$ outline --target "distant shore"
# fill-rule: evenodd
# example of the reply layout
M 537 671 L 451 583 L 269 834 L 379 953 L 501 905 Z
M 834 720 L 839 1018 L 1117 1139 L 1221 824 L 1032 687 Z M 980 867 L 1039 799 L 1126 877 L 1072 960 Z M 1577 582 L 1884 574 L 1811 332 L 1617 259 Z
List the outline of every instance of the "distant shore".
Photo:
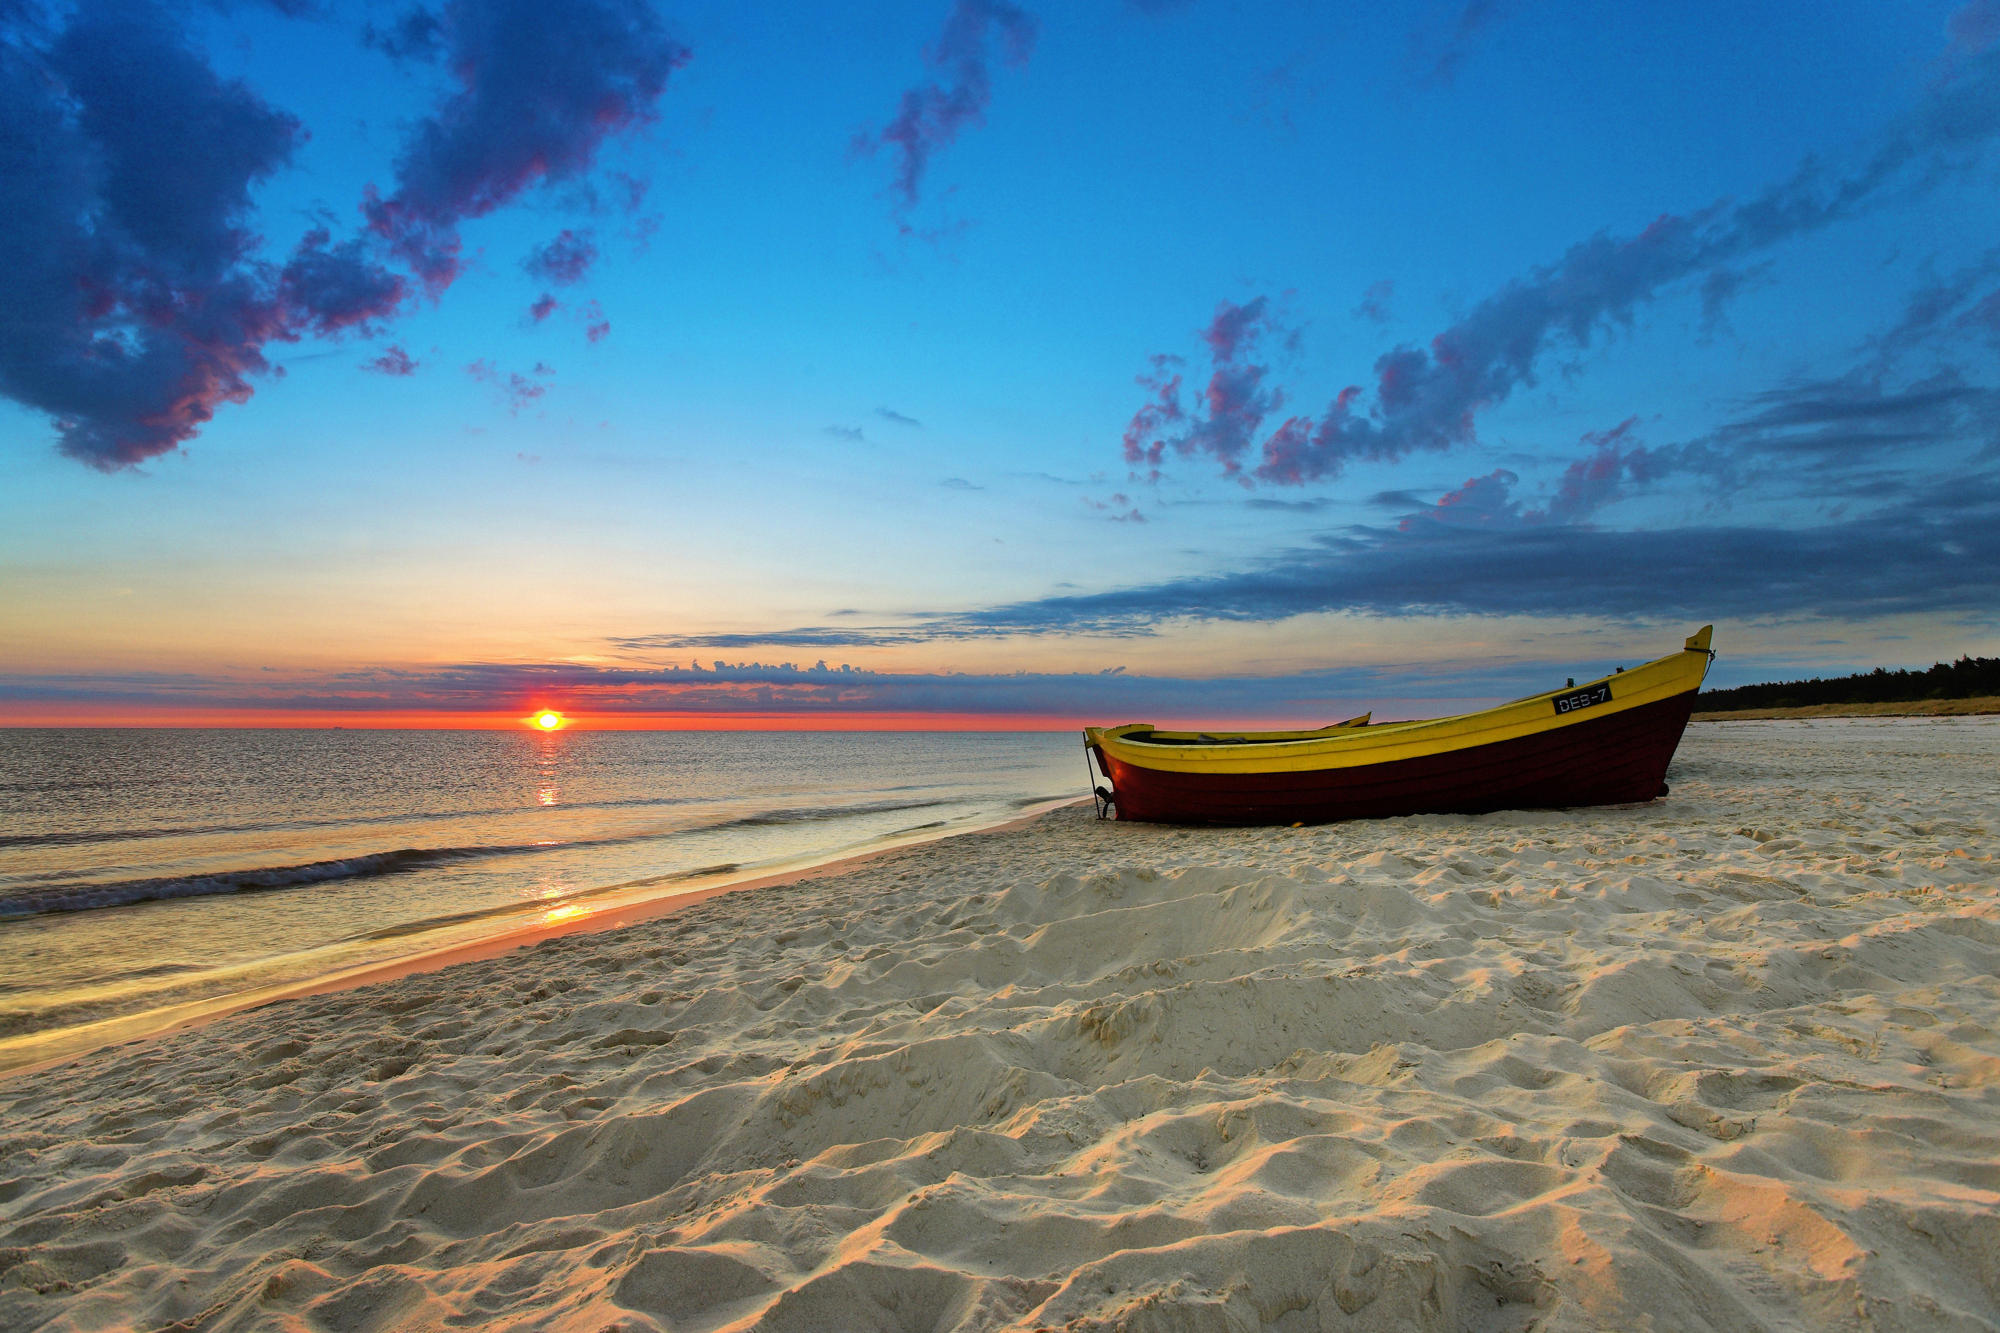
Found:
M 1797 718 L 1868 717 L 1928 717 L 2000 714 L 2000 696 L 1981 696 L 1972 698 L 1822 704 L 1799 706 L 1718 711 L 1695 711 L 1692 716 L 1693 721 L 1737 721 Z

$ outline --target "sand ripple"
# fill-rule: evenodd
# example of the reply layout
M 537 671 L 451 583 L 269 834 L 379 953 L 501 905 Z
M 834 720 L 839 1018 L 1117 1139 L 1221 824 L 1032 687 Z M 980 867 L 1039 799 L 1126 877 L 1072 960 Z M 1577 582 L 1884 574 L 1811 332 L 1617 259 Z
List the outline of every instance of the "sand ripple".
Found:
M 0 1326 L 381 1329 L 458 1326 L 660 1329 L 1992 1328 L 2000 1319 L 2000 904 L 1994 856 L 2000 725 L 1960 721 L 1696 726 L 1666 799 L 1647 807 L 1220 832 L 1099 824 L 1075 808 L 1017 832 L 920 847 L 846 875 L 712 901 L 669 918 L 367 989 L 300 1000 L 0 1086 Z

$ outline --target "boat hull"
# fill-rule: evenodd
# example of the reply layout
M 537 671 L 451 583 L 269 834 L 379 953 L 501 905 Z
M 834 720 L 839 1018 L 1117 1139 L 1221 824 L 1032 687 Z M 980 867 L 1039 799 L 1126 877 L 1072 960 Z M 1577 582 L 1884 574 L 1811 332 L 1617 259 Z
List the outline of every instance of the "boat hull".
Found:
M 1272 772 L 1181 772 L 1132 763 L 1100 746 L 1094 751 L 1113 788 L 1118 819 L 1176 823 L 1255 824 L 1330 821 L 1426 813 L 1454 813 L 1644 802 L 1665 794 L 1665 774 L 1690 717 L 1696 691 L 1689 691 L 1601 716 L 1582 716 L 1560 727 L 1437 753 L 1354 766 Z

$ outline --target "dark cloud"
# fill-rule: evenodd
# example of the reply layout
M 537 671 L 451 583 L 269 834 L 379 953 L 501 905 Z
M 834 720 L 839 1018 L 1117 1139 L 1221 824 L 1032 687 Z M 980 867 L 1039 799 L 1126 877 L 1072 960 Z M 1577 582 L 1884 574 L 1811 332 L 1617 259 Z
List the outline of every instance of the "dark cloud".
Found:
M 1737 496 L 1756 498 L 1779 492 L 1792 501 L 1863 499 L 1884 501 L 1916 492 L 1919 478 L 1941 468 L 1975 466 L 1979 445 L 2000 437 L 2000 393 L 1971 386 L 1949 373 L 1912 385 L 1888 387 L 1862 376 L 1797 381 L 1749 396 L 1738 416 L 1695 440 L 1655 447 L 1641 443 L 1637 417 L 1580 439 L 1587 452 L 1568 464 L 1540 506 L 1518 497 L 1519 476 L 1505 468 L 1469 480 L 1427 506 L 1408 490 L 1375 497 L 1405 511 L 1399 529 L 1408 532 L 1427 522 L 1456 526 L 1511 527 L 1588 524 L 1606 506 L 1667 479 L 1691 479 L 1715 505 L 1726 505 Z
M 1212 456 L 1227 477 L 1296 485 L 1337 475 L 1353 461 L 1394 461 L 1418 450 L 1446 450 L 1475 440 L 1476 416 L 1536 382 L 1550 354 L 1586 350 L 1613 328 L 1632 322 L 1639 308 L 1686 280 L 1707 280 L 1711 306 L 1757 271 L 1740 267 L 1755 252 L 1849 216 L 1899 182 L 1915 191 L 1976 161 L 2000 127 L 2000 51 L 1969 64 L 1880 136 L 1860 167 L 1834 176 L 1812 161 L 1748 202 L 1720 201 L 1686 216 L 1663 215 L 1633 237 L 1594 236 L 1487 297 L 1425 346 L 1399 345 L 1377 358 L 1372 403 L 1363 405 L 1361 386 L 1344 387 L 1320 416 L 1287 416 L 1264 439 L 1255 468 L 1246 468 L 1247 438 L 1288 396 L 1267 381 L 1269 366 L 1246 358 L 1233 342 L 1209 344 L 1232 355 L 1218 358 L 1207 405 L 1183 406 L 1178 358 L 1155 356 L 1141 382 L 1152 394 L 1124 435 L 1127 461 L 1157 468 L 1163 449 Z
M 816 627 L 724 641 L 680 639 L 650 645 L 723 648 L 756 644 L 875 646 L 1026 635 L 1145 636 L 1173 620 L 1268 622 L 1310 613 L 1586 616 L 1634 622 L 1683 617 L 1763 619 L 1816 614 L 1850 620 L 1905 613 L 2000 614 L 2000 478 L 1991 444 L 2000 434 L 2000 394 L 1946 378 L 1886 387 L 1860 377 L 1797 382 L 1754 395 L 1737 418 L 1699 439 L 1660 446 L 1644 444 L 1636 418 L 1582 437 L 1582 451 L 1538 502 L 1521 494 L 1521 477 L 1504 467 L 1470 479 L 1429 503 L 1412 490 L 1381 492 L 1370 503 L 1402 513 L 1393 526 L 1353 525 L 1231 572 L 1101 592 L 1058 595 L 990 608 L 917 615 L 891 626 Z M 1770 474 L 1783 474 L 1786 496 L 1864 504 L 1857 514 L 1838 508 L 1794 522 L 1686 523 L 1646 531 L 1599 527 L 1595 518 L 1612 503 L 1676 479 L 1692 480 L 1722 506 L 1738 491 L 1761 498 Z
M 372 22 L 365 24 L 362 34 L 363 43 L 398 60 L 432 62 L 443 56 L 445 45 L 444 25 L 436 13 L 420 6 L 412 6 L 385 27 L 378 27 Z
M 591 168 L 606 140 L 649 122 L 670 75 L 690 58 L 689 50 L 669 37 L 648 0 L 578 0 L 556 7 L 533 0 L 451 0 L 440 13 L 446 61 L 457 86 L 436 110 L 412 127 L 400 156 L 395 192 L 386 198 L 371 195 L 365 206 L 371 224 L 434 291 L 450 284 L 461 270 L 459 223 L 491 213 L 534 186 L 577 180 Z
M 1653 451 L 1650 462 L 1659 471 L 1687 473 L 1705 478 L 1716 496 L 1767 494 L 1779 488 L 1794 499 L 1877 501 L 1915 492 L 1931 476 L 1980 468 L 1982 451 L 1989 462 L 2000 435 L 2000 392 L 1970 384 L 1954 372 L 1943 372 L 1913 384 L 1890 388 L 1865 375 L 1799 381 L 1750 397 L 1745 413 L 1698 440 Z
M 392 344 L 385 348 L 381 355 L 364 363 L 362 368 L 377 373 L 394 377 L 406 377 L 414 374 L 421 364 L 411 358 L 405 349 L 398 345 Z
M 1882 423 L 1912 423 L 1908 431 L 1892 426 L 1898 432 L 1886 440 L 1867 434 L 1861 440 L 1894 443 L 1913 438 L 1935 438 L 1942 422 L 1955 408 L 1991 396 L 1951 377 L 1900 390 L 1887 390 L 1861 379 L 1808 380 L 1752 395 L 1747 401 L 1755 410 L 1724 427 L 1727 436 L 1766 435 L 1775 430 L 1833 427 L 1845 438 L 1855 426 L 1872 427 Z M 1811 436 L 1813 442 L 1823 448 L 1823 436 Z
M 598 253 L 593 233 L 588 230 L 563 229 L 554 239 L 534 249 L 522 262 L 523 269 L 531 276 L 543 282 L 555 285 L 575 285 L 585 278 Z
M 2000 585 L 1987 572 L 2000 557 L 2000 478 L 1992 462 L 2000 428 L 2000 394 L 1945 375 L 1899 387 L 1857 376 L 1792 383 L 1752 396 L 1740 415 L 1703 438 L 1655 448 L 1639 442 L 1636 418 L 1582 438 L 1587 452 L 1568 466 L 1540 506 L 1518 498 L 1519 477 L 1504 468 L 1473 478 L 1428 507 L 1413 507 L 1394 529 L 1354 526 L 1240 572 L 1092 595 L 1053 598 L 930 621 L 942 638 L 958 633 L 1137 632 L 1168 619 L 1265 620 L 1307 612 L 1583 615 L 1636 619 L 1673 615 L 1763 617 L 1811 614 L 1856 618 L 1907 612 L 2000 613 Z M 1788 497 L 1865 501 L 1865 513 L 1816 524 L 1689 525 L 1644 532 L 1598 529 L 1593 516 L 1620 498 L 1674 477 L 1692 478 L 1725 505 L 1738 491 L 1754 499 L 1770 493 L 1770 478 L 1781 475 Z M 1397 508 L 1416 498 L 1410 492 L 1384 492 L 1374 501 Z
M 537 323 L 543 322 L 553 313 L 560 308 L 560 304 L 552 294 L 544 293 L 529 306 L 528 313 L 530 319 Z
M 922 428 L 922 422 L 914 418 L 886 407 L 878 406 L 875 410 L 875 415 L 884 420 L 901 425 L 916 428 Z
M 982 124 L 992 95 L 991 65 L 996 49 L 1000 59 L 1017 66 L 1027 63 L 1038 35 L 1036 21 L 1028 12 L 1003 0 L 956 0 L 936 43 L 925 52 L 925 60 L 942 78 L 905 90 L 894 118 L 878 132 L 865 132 L 854 139 L 855 151 L 868 154 L 887 147 L 897 158 L 892 190 L 901 209 L 916 206 L 932 155 L 950 146 L 965 129 Z
M 1821 613 L 1848 618 L 1931 611 L 2000 612 L 2000 592 L 1988 572 L 2000 558 L 2000 502 L 1975 507 L 1907 505 L 1889 514 L 1802 530 L 1767 527 L 1690 526 L 1652 531 L 1609 531 L 1570 525 L 1430 526 L 1421 533 L 1354 530 L 1246 571 L 1101 594 L 1047 599 L 994 609 L 933 626 L 940 638 L 965 633 L 1133 633 L 1178 618 L 1242 621 L 1277 620 L 1304 613 L 1587 615 L 1614 619 L 1759 618 Z
M 378 264 L 363 240 L 357 238 L 332 246 L 329 232 L 322 227 L 308 233 L 280 273 L 279 296 L 290 317 L 289 334 L 308 332 L 327 338 L 351 331 L 368 334 L 400 309 L 407 293 L 405 279 Z
M 23 19 L 0 46 L 0 272 L 7 276 L 6 318 L 0 320 L 0 394 L 53 419 L 62 451 L 103 470 L 133 465 L 191 440 L 222 404 L 250 398 L 256 376 L 275 372 L 266 354 L 269 343 L 375 333 L 409 304 L 413 279 L 383 262 L 385 252 L 410 264 L 433 293 L 458 273 L 458 222 L 496 209 L 536 183 L 578 179 L 607 139 L 644 122 L 685 49 L 666 38 L 646 0 L 585 0 L 553 10 L 517 0 L 455 0 L 439 11 L 413 9 L 367 40 L 407 57 L 441 44 L 457 87 L 438 110 L 411 129 L 393 196 L 367 200 L 368 232 L 338 241 L 326 225 L 312 227 L 281 263 L 265 257 L 254 224 L 252 190 L 287 166 L 306 132 L 296 119 L 216 71 L 190 45 L 173 12 L 148 0 L 86 0 L 57 25 Z M 550 284 L 580 281 L 596 249 L 589 233 L 566 231 L 529 261 Z M 584 314 L 592 342 L 610 329 L 594 302 Z
M 174 17 L 142 0 L 85 0 L 58 31 L 24 24 L 0 48 L 0 271 L 6 283 L 5 317 L 0 317 L 0 394 L 52 418 L 62 451 L 101 470 L 129 466 L 173 449 L 193 437 L 221 404 L 250 398 L 253 377 L 272 370 L 263 350 L 269 342 L 368 329 L 402 301 L 402 281 L 369 259 L 365 246 L 313 231 L 281 269 L 259 260 L 250 220 L 252 189 L 288 163 L 303 133 L 297 120 L 217 73 L 189 45 Z

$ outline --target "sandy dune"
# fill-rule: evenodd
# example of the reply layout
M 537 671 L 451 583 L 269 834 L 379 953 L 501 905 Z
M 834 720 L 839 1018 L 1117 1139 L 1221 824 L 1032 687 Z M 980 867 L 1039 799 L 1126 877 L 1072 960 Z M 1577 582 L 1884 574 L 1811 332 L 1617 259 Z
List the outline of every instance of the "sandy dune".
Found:
M 1969 719 L 1694 727 L 1663 801 L 1644 807 L 1222 832 L 1097 823 L 1075 807 L 1013 832 L 921 846 L 841 875 L 709 901 L 680 914 L 364 989 L 298 1000 L 0 1085 L 0 1327 L 764 1329 L 1991 1328 L 2000 1322 L 2000 783 L 2000 722 Z

